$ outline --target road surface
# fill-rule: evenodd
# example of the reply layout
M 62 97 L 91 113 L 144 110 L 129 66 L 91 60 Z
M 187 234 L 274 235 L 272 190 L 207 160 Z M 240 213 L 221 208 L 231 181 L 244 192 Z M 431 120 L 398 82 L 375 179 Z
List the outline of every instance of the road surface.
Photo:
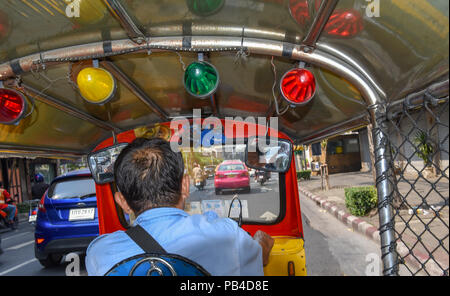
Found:
M 380 247 L 377 243 L 354 231 L 350 228 L 339 221 L 333 216 L 318 206 L 311 200 L 300 193 L 300 200 L 302 215 L 305 240 L 305 246 L 307 269 L 308 275 L 338 276 L 352 276 L 381 275 L 382 269 L 380 255 Z

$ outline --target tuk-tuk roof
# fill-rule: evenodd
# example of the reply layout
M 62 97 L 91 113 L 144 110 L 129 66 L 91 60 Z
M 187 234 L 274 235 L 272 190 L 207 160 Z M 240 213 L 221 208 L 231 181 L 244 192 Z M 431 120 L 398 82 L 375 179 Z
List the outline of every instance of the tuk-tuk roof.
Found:
M 300 143 L 307 143 L 329 135 L 365 125 L 368 121 L 368 107 L 378 102 L 395 102 L 438 81 L 448 80 L 449 58 L 449 4 L 448 0 L 379 1 L 347 0 L 322 2 L 318 0 L 171 0 L 157 1 L 135 0 L 120 1 L 116 0 L 64 1 L 60 0 L 8 1 L 0 1 L 0 80 L 21 81 L 17 85 L 30 99 L 30 114 L 17 125 L 0 125 L 0 152 L 34 151 L 40 155 L 62 155 L 74 157 L 85 154 L 113 132 L 125 131 L 140 126 L 166 121 L 178 116 L 192 117 L 192 109 L 201 109 L 204 116 L 214 115 L 220 118 L 242 116 L 266 117 L 275 115 L 274 94 L 279 97 L 279 79 L 301 59 L 316 77 L 317 93 L 308 105 L 291 108 L 280 99 L 283 114 L 279 116 L 279 129 Z M 73 75 L 89 61 L 97 58 L 101 60 L 100 65 L 114 74 L 118 81 L 117 95 L 106 105 L 90 105 L 79 94 Z M 206 52 L 208 61 L 216 67 L 220 75 L 220 87 L 211 99 L 196 99 L 185 91 L 182 80 L 183 68 L 196 59 L 199 51 Z M 327 24 L 320 22 L 324 15 L 330 17 Z

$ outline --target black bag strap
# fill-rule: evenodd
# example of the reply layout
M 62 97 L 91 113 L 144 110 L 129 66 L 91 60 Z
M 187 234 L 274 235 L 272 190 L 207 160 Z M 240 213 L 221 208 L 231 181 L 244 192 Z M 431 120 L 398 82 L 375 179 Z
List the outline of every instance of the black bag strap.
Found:
M 126 234 L 141 248 L 147 253 L 162 254 L 160 255 L 167 254 L 167 253 L 157 241 L 143 228 L 139 225 L 129 228 L 126 232 Z

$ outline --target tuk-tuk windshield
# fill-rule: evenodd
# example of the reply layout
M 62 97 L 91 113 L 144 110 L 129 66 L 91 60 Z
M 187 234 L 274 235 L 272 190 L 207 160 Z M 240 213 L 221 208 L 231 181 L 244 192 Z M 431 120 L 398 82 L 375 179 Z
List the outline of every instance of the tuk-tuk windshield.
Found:
M 190 196 L 186 203 L 186 211 L 192 214 L 200 214 L 209 211 L 214 211 L 221 217 L 239 218 L 240 204 L 242 205 L 242 220 L 246 223 L 270 224 L 275 222 L 280 215 L 280 179 L 282 174 L 265 172 L 261 174 L 245 165 L 245 144 L 221 144 L 208 147 L 202 147 L 200 151 L 195 151 L 191 148 L 182 150 L 186 170 L 191 179 Z M 230 205 L 236 194 L 241 201 L 235 200 L 230 210 Z M 212 171 L 208 170 L 212 166 L 216 168 Z

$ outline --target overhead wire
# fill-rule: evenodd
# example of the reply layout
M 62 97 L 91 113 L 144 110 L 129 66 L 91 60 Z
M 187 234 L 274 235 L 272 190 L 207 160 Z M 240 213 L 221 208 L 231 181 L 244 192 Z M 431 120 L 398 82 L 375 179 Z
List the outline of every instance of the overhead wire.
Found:
M 286 108 L 282 111 L 280 113 L 279 108 L 278 101 L 277 97 L 275 93 L 275 88 L 277 81 L 277 76 L 276 67 L 273 61 L 274 60 L 274 56 L 272 56 L 271 61 L 272 69 L 274 76 L 274 82 L 272 86 L 272 93 L 274 101 L 276 114 L 279 116 L 281 116 L 283 115 L 289 110 L 290 106 L 286 106 Z

